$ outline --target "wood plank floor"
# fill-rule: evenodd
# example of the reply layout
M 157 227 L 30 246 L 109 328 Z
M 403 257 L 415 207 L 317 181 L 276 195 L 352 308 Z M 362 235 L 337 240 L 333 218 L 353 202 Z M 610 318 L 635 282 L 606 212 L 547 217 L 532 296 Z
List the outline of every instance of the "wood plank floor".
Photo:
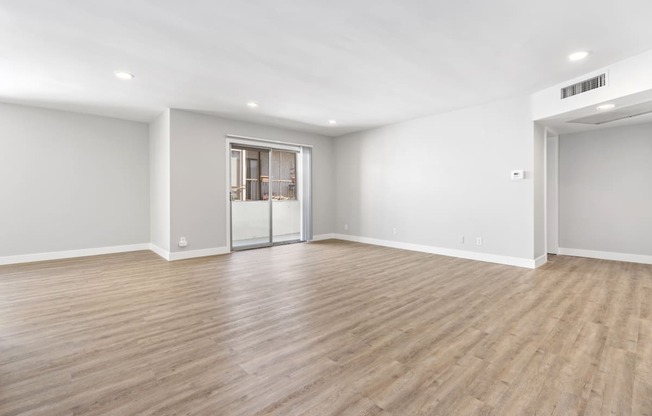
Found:
M 558 256 L 537 271 L 345 242 L 327 241 L 234 253 L 230 255 L 167 263 L 149 251 L 0 267 L 0 415 L 14 415 L 531 415 L 652 415 L 652 266 Z

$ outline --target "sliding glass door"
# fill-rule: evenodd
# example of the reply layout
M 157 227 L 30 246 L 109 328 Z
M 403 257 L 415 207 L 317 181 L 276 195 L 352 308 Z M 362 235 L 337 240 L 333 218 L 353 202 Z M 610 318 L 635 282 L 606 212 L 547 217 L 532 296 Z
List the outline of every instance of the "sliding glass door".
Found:
M 269 175 L 270 149 L 263 149 L 232 146 L 231 151 L 231 196 L 232 248 L 235 249 L 267 246 L 272 243 L 271 232 L 271 208 L 268 200 L 269 190 Z
M 299 180 L 300 160 L 298 152 L 283 149 L 256 147 L 231 143 L 230 152 L 230 189 L 231 211 L 231 245 L 233 250 L 255 248 L 301 241 L 302 237 L 302 206 L 300 198 Z
M 283 243 L 300 241 L 301 237 L 301 206 L 298 194 L 297 170 L 298 154 L 295 152 L 276 150 L 272 150 L 271 157 L 272 219 L 272 243 Z

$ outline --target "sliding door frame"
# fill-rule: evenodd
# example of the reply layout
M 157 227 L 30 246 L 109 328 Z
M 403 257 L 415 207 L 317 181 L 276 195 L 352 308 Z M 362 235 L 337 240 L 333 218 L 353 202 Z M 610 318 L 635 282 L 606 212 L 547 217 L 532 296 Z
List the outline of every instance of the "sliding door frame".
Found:
M 233 145 L 238 146 L 256 148 L 269 151 L 269 198 L 270 220 L 269 228 L 270 236 L 269 243 L 238 248 L 243 249 L 266 247 L 274 245 L 273 228 L 273 207 L 271 173 L 272 150 L 276 150 L 292 152 L 296 153 L 296 162 L 297 170 L 296 174 L 298 187 L 297 198 L 300 204 L 300 241 L 308 241 L 312 239 L 312 164 L 312 146 L 236 135 L 226 134 L 226 201 L 228 205 L 226 211 L 226 232 L 227 247 L 234 252 L 233 243 L 232 208 L 231 193 L 231 152 Z M 285 244 L 281 242 L 276 244 Z

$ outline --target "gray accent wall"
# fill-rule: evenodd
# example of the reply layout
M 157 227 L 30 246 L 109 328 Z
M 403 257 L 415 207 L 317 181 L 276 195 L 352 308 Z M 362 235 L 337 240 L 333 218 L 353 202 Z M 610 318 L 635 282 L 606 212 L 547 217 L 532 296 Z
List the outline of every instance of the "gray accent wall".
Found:
M 315 235 L 331 233 L 333 229 L 335 190 L 333 166 L 333 139 L 323 136 L 228 119 L 181 110 L 171 109 L 170 114 L 171 140 L 170 193 L 171 252 L 227 247 L 227 213 L 228 205 L 226 176 L 227 172 L 226 135 L 231 134 L 313 146 L 313 226 Z M 187 238 L 189 246 L 181 249 L 177 243 L 182 236 Z
M 336 233 L 369 238 L 507 256 L 524 259 L 534 259 L 534 243 L 533 126 L 527 98 L 502 101 L 457 111 L 435 115 L 335 138 L 337 201 Z M 523 168 L 526 172 L 525 180 L 511 182 L 510 171 Z M 483 246 L 476 246 L 475 237 L 483 237 Z M 457 241 L 462 234 L 465 238 L 464 244 Z
M 641 124 L 560 136 L 559 147 L 559 193 L 560 247 L 574 249 L 645 255 L 652 255 L 652 124 Z
M 0 257 L 18 255 L 147 243 L 150 239 L 149 220 L 149 166 L 148 125 L 143 123 L 9 104 L 0 104 Z

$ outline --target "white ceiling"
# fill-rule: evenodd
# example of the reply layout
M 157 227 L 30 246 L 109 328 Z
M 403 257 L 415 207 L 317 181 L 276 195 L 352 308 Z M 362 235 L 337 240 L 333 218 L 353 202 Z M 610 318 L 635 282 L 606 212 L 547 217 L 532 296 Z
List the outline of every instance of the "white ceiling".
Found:
M 354 131 L 531 92 L 583 74 L 652 47 L 652 3 L 648 0 L 552 0 L 548 1 L 498 0 L 489 1 L 469 0 L 445 1 L 423 0 L 319 0 L 185 0 L 1 0 L 0 5 L 0 101 L 27 104 L 149 122 L 167 107 L 187 109 L 334 136 Z M 584 61 L 572 63 L 565 58 L 570 52 L 588 48 L 594 53 Z M 131 81 L 118 81 L 113 70 L 127 70 L 137 77 Z M 261 104 L 255 111 L 244 104 L 253 99 Z M 337 127 L 329 127 L 328 119 L 338 119 Z

